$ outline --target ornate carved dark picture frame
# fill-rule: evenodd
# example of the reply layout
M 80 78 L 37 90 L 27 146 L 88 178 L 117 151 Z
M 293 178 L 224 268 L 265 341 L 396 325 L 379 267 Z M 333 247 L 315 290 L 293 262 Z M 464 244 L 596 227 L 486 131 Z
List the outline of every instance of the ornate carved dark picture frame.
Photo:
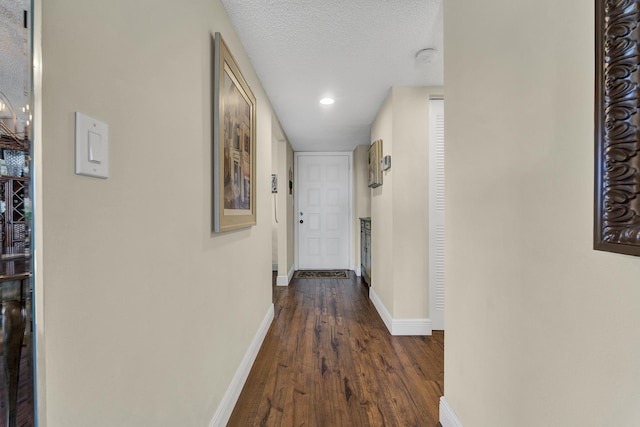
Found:
M 640 256 L 640 65 L 640 0 L 596 0 L 596 44 L 595 95 L 595 194 L 594 249 Z

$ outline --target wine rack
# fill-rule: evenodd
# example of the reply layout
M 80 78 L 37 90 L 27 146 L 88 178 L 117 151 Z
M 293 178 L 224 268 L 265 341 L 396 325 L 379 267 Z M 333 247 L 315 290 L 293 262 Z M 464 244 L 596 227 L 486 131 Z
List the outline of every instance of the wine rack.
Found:
M 17 255 L 30 255 L 30 229 L 31 213 L 28 168 L 29 140 L 14 141 L 3 136 L 0 140 L 0 147 L 3 153 L 5 162 L 7 162 L 7 151 L 23 153 L 26 160 L 25 167 L 19 169 L 20 176 L 16 175 L 6 175 L 7 169 L 0 167 L 0 230 L 2 234 L 2 256 Z

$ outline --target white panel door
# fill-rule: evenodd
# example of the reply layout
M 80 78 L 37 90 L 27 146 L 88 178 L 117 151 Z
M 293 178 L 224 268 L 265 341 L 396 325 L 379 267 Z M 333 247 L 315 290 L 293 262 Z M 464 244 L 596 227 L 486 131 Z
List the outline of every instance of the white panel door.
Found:
M 445 278 L 444 272 L 445 260 L 444 256 L 445 232 L 444 214 L 445 210 L 445 192 L 444 157 L 445 144 L 444 125 L 444 100 L 429 100 L 430 119 L 429 158 L 429 260 L 430 318 L 432 322 L 432 330 L 444 330 Z
M 341 154 L 331 155 L 307 155 L 301 154 L 297 156 L 298 198 L 297 226 L 298 232 L 298 269 L 349 269 L 350 234 L 349 229 L 349 184 L 350 156 Z

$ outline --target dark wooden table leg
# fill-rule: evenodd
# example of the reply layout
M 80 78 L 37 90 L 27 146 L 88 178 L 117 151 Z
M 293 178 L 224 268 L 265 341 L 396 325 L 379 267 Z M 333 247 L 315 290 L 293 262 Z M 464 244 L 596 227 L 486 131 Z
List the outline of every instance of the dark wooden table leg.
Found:
M 24 337 L 26 318 L 22 302 L 17 300 L 2 301 L 1 319 L 2 317 L 2 330 L 4 347 L 3 351 L 4 373 L 4 391 L 5 413 L 5 425 L 8 427 L 17 427 L 17 402 L 19 378 L 19 372 L 22 343 Z

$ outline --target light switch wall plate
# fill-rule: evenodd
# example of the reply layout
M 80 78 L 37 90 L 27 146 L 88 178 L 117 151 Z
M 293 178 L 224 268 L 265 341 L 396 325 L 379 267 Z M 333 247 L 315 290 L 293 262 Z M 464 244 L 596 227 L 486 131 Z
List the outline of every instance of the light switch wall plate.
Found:
M 76 121 L 75 138 L 76 147 L 75 174 L 101 178 L 109 178 L 109 144 L 108 125 L 104 123 L 80 113 L 76 112 L 75 117 Z

